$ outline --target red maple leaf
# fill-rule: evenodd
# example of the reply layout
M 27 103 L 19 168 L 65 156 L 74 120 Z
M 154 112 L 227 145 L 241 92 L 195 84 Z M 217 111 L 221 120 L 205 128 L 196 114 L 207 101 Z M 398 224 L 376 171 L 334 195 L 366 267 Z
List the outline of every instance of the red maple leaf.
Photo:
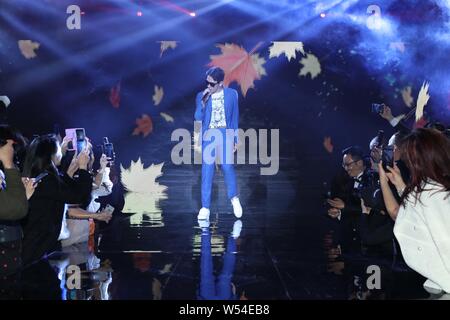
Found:
M 333 145 L 331 139 L 331 137 L 325 137 L 323 143 L 324 148 L 325 148 L 328 153 L 333 153 L 334 146 Z
M 207 65 L 219 67 L 225 71 L 224 85 L 228 86 L 231 82 L 235 81 L 240 85 L 242 93 L 245 97 L 249 88 L 254 88 L 254 80 L 259 80 L 261 76 L 266 75 L 264 67 L 265 60 L 258 55 L 252 53 L 261 45 L 260 41 L 249 53 L 242 47 L 235 44 L 220 44 L 216 46 L 220 48 L 222 53 L 219 55 L 210 55 L 211 62 Z
M 133 135 L 136 135 L 143 134 L 144 137 L 148 136 L 153 130 L 153 125 L 152 120 L 149 115 L 144 114 L 141 118 L 136 119 L 136 123 L 137 127 L 133 130 Z
M 121 86 L 120 81 L 119 83 L 110 89 L 110 91 L 109 100 L 113 107 L 115 108 L 119 108 L 120 102 L 120 88 Z

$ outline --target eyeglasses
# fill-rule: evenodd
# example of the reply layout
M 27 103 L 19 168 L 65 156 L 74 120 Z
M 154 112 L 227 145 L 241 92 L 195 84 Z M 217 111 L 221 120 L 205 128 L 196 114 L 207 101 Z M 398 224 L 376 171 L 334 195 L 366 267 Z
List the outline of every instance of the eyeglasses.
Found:
M 345 169 L 346 168 L 350 168 L 352 165 L 353 164 L 361 160 L 356 160 L 348 163 L 342 163 L 342 167 Z
M 219 82 L 211 82 L 207 80 L 205 80 L 207 86 L 215 87 L 218 83 Z

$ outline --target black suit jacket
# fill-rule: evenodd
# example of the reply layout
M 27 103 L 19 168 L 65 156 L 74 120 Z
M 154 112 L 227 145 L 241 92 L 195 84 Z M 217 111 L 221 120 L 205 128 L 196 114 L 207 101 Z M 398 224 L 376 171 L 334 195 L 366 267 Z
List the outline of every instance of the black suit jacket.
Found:
M 343 200 L 346 206 L 341 211 L 340 223 L 341 239 L 342 246 L 350 249 L 348 250 L 359 250 L 361 245 L 360 230 L 360 220 L 362 213 L 360 197 L 354 187 L 355 181 L 342 169 L 333 180 L 331 184 L 331 198 L 339 198 Z M 377 178 L 374 172 L 368 169 L 366 169 L 361 177 L 359 181 L 366 185 L 372 180 Z
M 39 183 L 33 195 L 29 201 L 29 212 L 22 225 L 24 234 L 22 258 L 25 265 L 37 260 L 50 253 L 57 247 L 59 234 L 60 234 L 65 204 L 82 203 L 90 195 L 92 187 L 92 177 L 86 170 L 78 170 L 78 179 L 72 179 L 66 175 L 61 176 L 51 173 L 47 176 Z

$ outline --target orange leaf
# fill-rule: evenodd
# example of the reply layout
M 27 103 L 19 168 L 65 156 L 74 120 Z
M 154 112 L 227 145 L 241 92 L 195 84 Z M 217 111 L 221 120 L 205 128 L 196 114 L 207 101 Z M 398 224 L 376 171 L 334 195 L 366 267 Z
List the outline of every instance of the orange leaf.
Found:
M 325 137 L 324 140 L 323 145 L 326 150 L 328 153 L 332 153 L 334 148 L 334 146 L 333 146 L 331 141 L 331 137 Z
M 133 130 L 133 135 L 136 135 L 143 134 L 144 137 L 148 136 L 153 130 L 153 125 L 152 120 L 149 115 L 144 114 L 141 118 L 136 119 L 136 123 L 137 127 Z
M 120 90 L 121 86 L 120 81 L 119 83 L 110 89 L 110 93 L 109 98 L 110 102 L 114 108 L 119 108 L 120 104 Z
M 266 72 L 263 66 L 265 62 L 264 58 L 259 57 L 259 54 L 253 54 L 254 49 L 248 53 L 244 48 L 235 44 L 220 44 L 216 46 L 220 48 L 222 53 L 219 55 L 210 55 L 211 62 L 207 65 L 219 67 L 225 71 L 224 85 L 228 86 L 231 82 L 235 81 L 240 85 L 242 94 L 245 96 L 249 88 L 254 88 L 254 81 L 260 79 Z

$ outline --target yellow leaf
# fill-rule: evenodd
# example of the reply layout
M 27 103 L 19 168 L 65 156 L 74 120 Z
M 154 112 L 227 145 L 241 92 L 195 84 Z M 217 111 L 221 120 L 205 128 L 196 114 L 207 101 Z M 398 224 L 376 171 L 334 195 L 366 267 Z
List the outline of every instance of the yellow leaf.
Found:
M 272 42 L 273 45 L 269 48 L 270 52 L 269 58 L 278 57 L 282 54 L 284 54 L 288 60 L 289 62 L 293 57 L 295 60 L 296 56 L 296 52 L 298 51 L 302 53 L 304 55 L 305 53 L 303 47 L 303 43 L 301 42 L 296 42 L 282 41 L 280 42 Z
M 412 88 L 413 87 L 410 86 L 406 87 L 401 90 L 402 98 L 406 106 L 411 107 L 414 101 L 414 99 L 411 94 L 412 92 Z
M 31 41 L 32 40 L 19 40 L 18 43 L 19 48 L 23 56 L 27 59 L 35 58 L 38 55 L 34 52 L 40 47 L 40 43 Z
M 306 54 L 306 57 L 302 58 L 300 62 L 303 66 L 300 71 L 299 76 L 305 76 L 309 73 L 312 79 L 314 79 L 317 75 L 321 73 L 321 67 L 320 63 L 318 59 L 315 55 L 311 54 L 307 53 L 309 54 Z
M 162 112 L 159 114 L 164 118 L 166 122 L 174 122 L 174 118 L 166 113 Z
M 154 105 L 157 106 L 161 103 L 162 100 L 164 95 L 164 91 L 162 87 L 158 87 L 156 84 L 154 87 L 154 94 L 152 98 L 153 98 Z
M 417 121 L 423 117 L 424 106 L 426 105 L 430 97 L 428 93 L 429 85 L 429 83 L 425 82 L 424 82 L 419 92 L 417 100 L 416 113 L 416 121 Z
M 160 57 L 162 57 L 163 53 L 170 48 L 173 49 L 175 49 L 177 46 L 178 41 L 159 41 L 160 45 Z

